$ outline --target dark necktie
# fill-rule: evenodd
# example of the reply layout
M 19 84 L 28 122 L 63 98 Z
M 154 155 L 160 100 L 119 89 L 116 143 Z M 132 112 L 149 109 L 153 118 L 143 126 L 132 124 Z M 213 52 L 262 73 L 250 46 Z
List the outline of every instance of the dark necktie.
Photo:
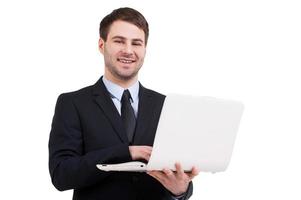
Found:
M 135 114 L 130 102 L 131 96 L 128 89 L 126 90 L 124 90 L 121 101 L 121 117 L 125 127 L 129 142 L 131 142 L 134 134 L 136 123 L 136 121 Z

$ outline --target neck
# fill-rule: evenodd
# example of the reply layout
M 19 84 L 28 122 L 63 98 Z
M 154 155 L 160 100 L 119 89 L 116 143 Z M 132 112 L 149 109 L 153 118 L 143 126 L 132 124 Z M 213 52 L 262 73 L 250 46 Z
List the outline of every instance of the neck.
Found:
M 128 88 L 134 84 L 138 81 L 138 76 L 136 76 L 128 80 L 125 80 L 114 77 L 112 74 L 108 73 L 104 73 L 104 77 L 108 80 L 118 85 L 123 88 L 127 89 Z

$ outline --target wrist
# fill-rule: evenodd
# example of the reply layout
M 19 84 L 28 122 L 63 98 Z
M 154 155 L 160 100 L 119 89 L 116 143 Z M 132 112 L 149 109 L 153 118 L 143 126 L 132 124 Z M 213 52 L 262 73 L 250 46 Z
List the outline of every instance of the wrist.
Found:
M 172 196 L 174 200 L 181 200 L 183 196 L 184 198 L 185 194 L 185 193 L 178 195 L 171 193 L 171 197 Z

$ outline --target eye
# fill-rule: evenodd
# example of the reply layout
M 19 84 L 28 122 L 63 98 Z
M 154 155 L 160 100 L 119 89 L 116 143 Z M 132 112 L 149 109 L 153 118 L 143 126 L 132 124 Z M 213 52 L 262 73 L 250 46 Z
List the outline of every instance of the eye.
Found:
M 122 43 L 124 42 L 120 40 L 116 40 L 113 42 L 118 43 Z
M 140 43 L 131 43 L 135 46 L 142 46 L 142 44 Z

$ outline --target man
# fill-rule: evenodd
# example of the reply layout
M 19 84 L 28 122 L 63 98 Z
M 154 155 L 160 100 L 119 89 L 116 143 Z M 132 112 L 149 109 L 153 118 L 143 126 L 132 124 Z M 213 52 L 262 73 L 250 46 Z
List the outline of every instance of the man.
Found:
M 188 199 L 192 194 L 192 178 L 198 174 L 197 168 L 193 168 L 191 173 L 184 173 L 180 163 L 176 163 L 176 173 L 166 168 L 162 171 L 153 171 L 145 173 L 125 172 L 106 172 L 96 169 L 96 163 L 117 163 L 135 160 L 142 160 L 149 161 L 157 125 L 165 96 L 143 87 L 138 81 L 138 71 L 142 67 L 145 55 L 148 36 L 148 24 L 144 17 L 136 10 L 129 8 L 121 8 L 115 10 L 104 18 L 100 24 L 99 50 L 104 56 L 105 69 L 104 76 L 99 79 L 96 84 L 74 92 L 62 94 L 58 98 L 52 124 L 49 142 L 49 168 L 53 184 L 59 190 L 74 189 L 73 199 L 97 200 L 132 200 L 136 199 L 143 200 L 157 200 Z

